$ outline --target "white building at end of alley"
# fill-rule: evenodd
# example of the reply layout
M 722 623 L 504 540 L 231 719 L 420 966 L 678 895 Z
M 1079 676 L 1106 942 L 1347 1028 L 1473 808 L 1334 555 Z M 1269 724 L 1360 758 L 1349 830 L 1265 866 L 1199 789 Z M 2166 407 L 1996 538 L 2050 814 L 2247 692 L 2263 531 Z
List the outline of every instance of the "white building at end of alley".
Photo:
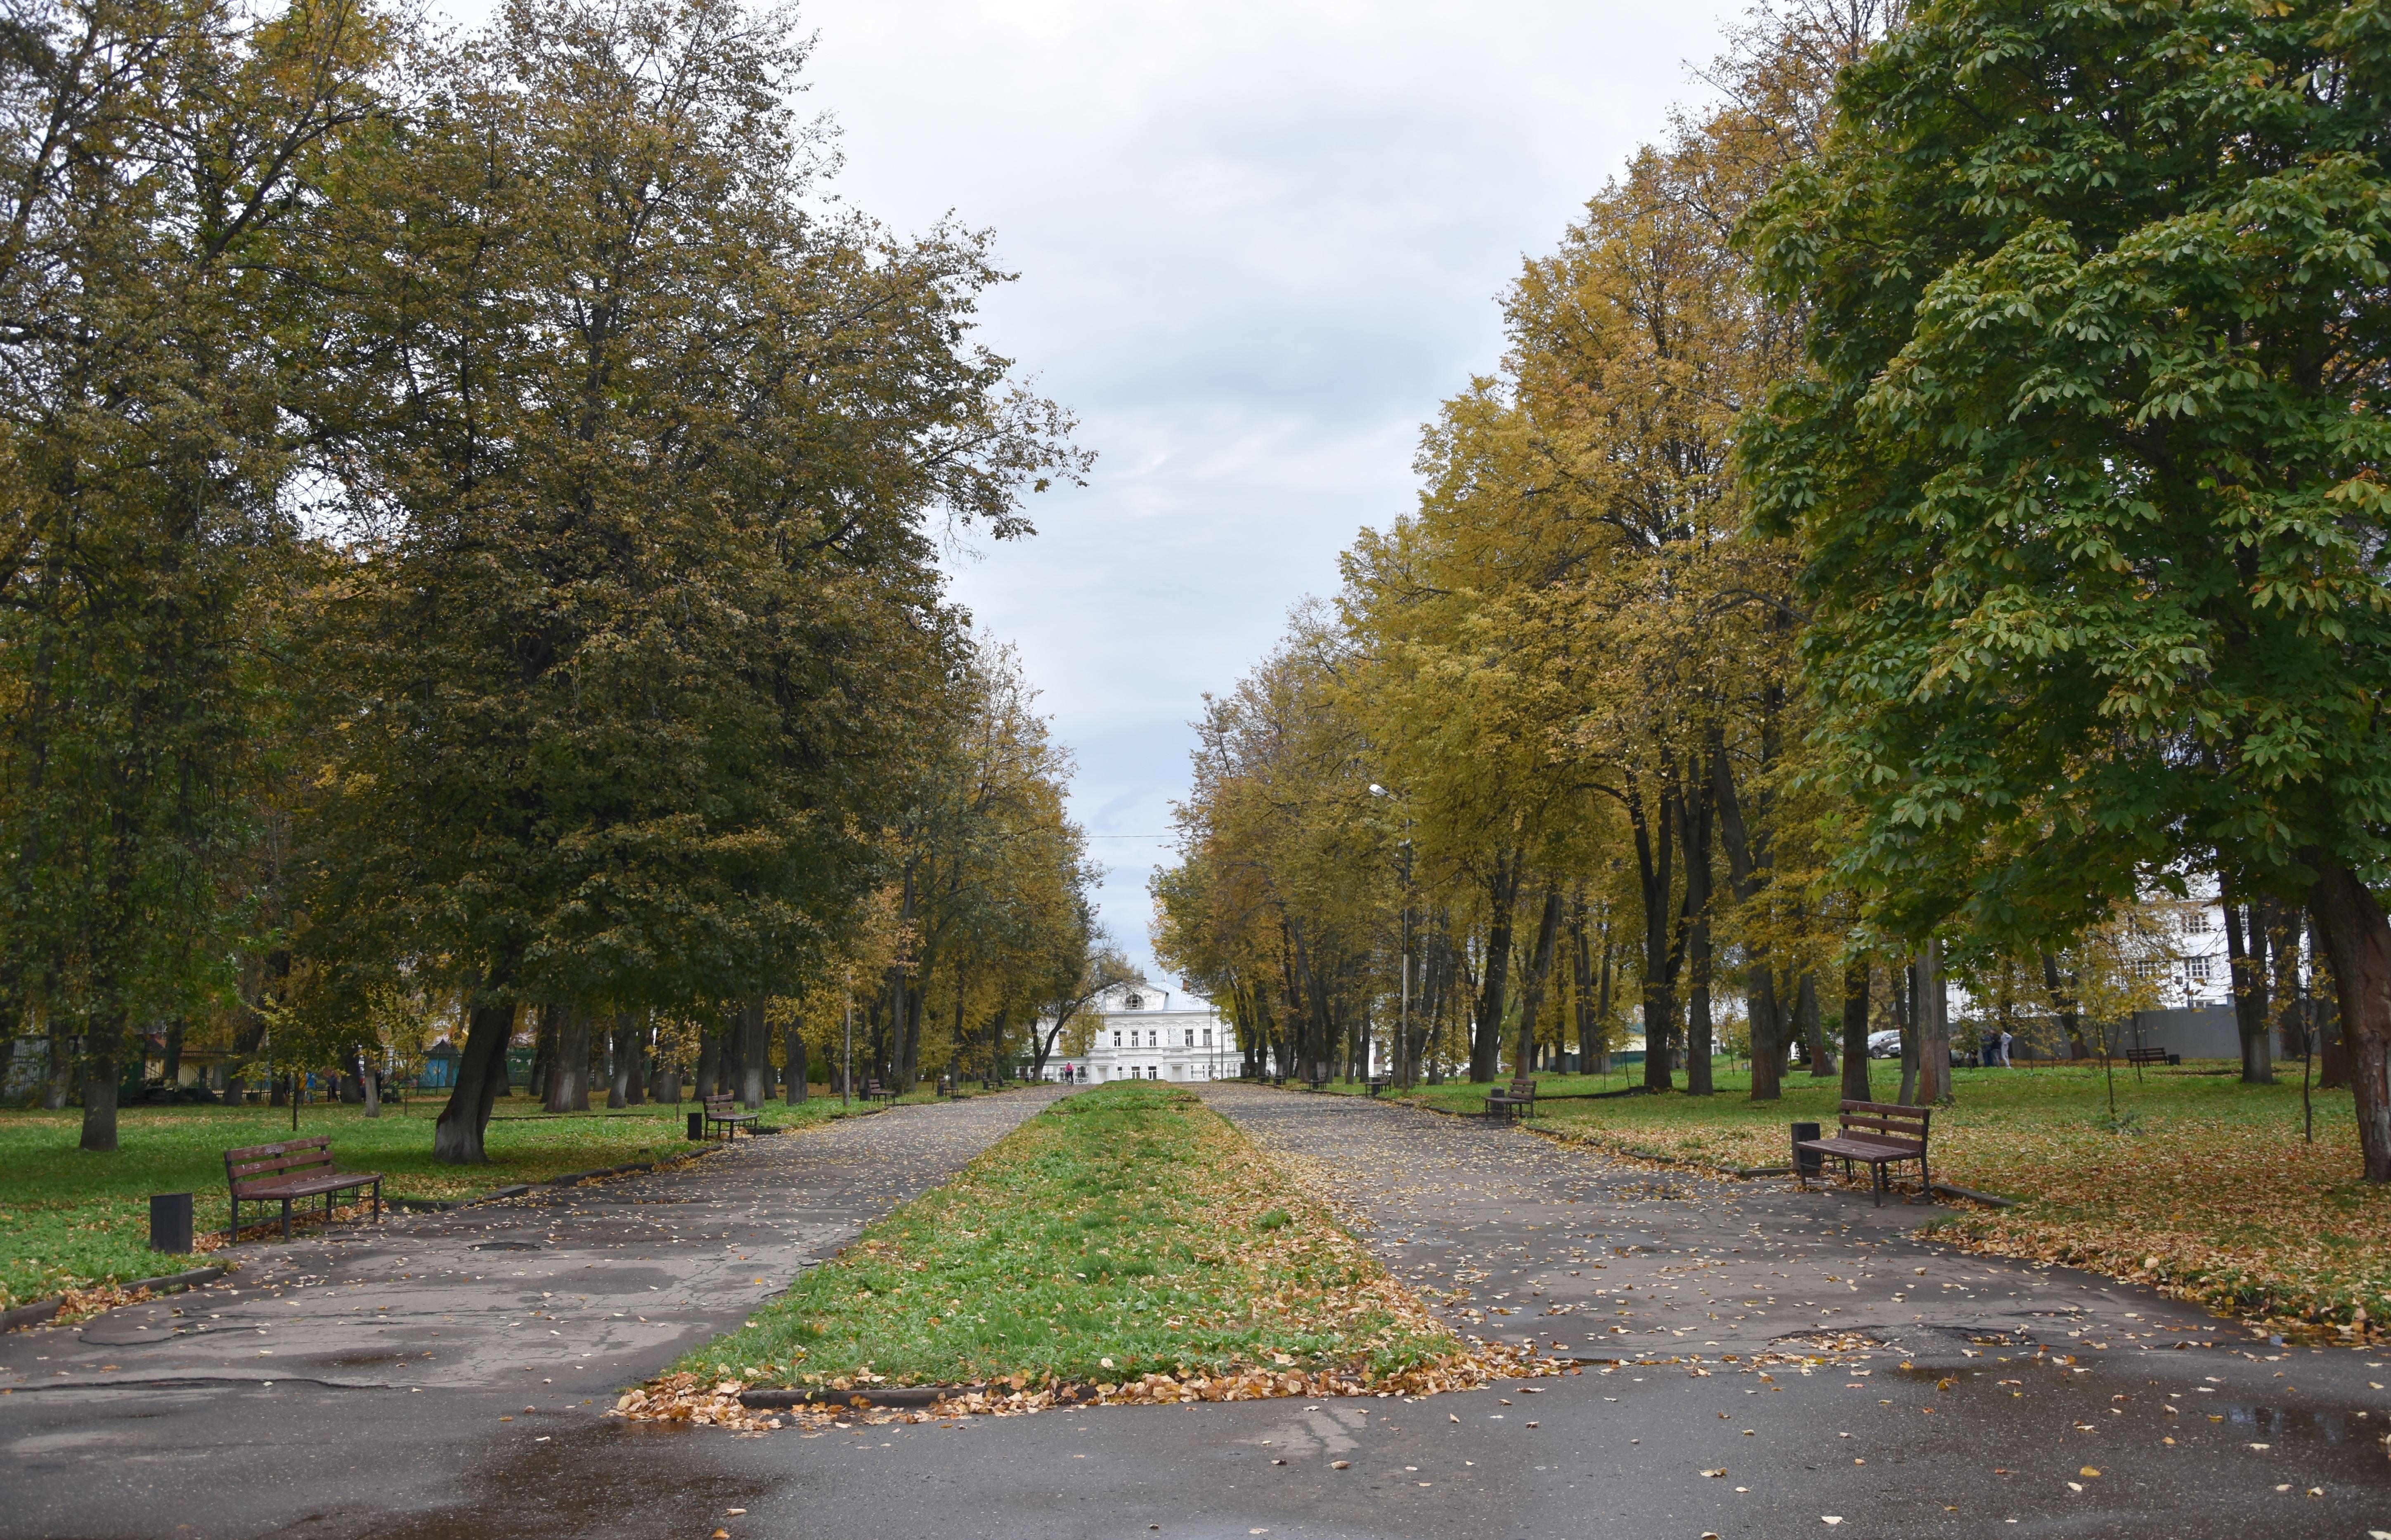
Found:
M 1044 1079 L 1059 1080 L 1067 1065 L 1079 1078 L 1099 1084 L 1123 1079 L 1188 1082 L 1236 1078 L 1242 1062 L 1230 1027 L 1207 998 L 1131 983 L 1108 989 L 1085 1009 L 1095 1020 L 1086 1054 L 1075 1057 L 1058 1049 L 1045 1066 Z

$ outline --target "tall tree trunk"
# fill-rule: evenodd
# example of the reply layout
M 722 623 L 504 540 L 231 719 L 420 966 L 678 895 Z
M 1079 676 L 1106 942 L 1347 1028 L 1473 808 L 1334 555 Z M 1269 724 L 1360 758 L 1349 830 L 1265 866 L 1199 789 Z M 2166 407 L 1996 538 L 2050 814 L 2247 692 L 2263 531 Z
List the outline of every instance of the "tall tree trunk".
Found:
M 2302 850 L 2299 859 L 2317 876 L 2307 895 L 2316 939 L 2326 954 L 2339 1010 L 2340 1036 L 2348 1053 L 2365 1180 L 2391 1182 L 2391 928 L 2376 897 L 2344 863 L 2320 848 Z
M 497 1094 L 497 1082 L 505 1078 L 505 1057 L 513 1033 L 515 1011 L 511 1004 L 475 1004 L 471 1010 L 467 1040 L 458 1062 L 458 1080 L 436 1123 L 433 1142 L 434 1160 L 450 1164 L 485 1164 L 485 1134 Z
M 1519 881 L 1520 853 L 1498 851 L 1489 884 L 1489 926 L 1486 944 L 1485 968 L 1471 1048 L 1470 1078 L 1473 1083 L 1489 1083 L 1495 1078 L 1503 1016 L 1505 1012 L 1515 907 Z
M 621 1053 L 626 1062 L 624 1086 L 626 1105 L 632 1107 L 643 1105 L 647 1099 L 647 1084 L 650 1033 L 645 1012 L 626 1013 L 622 1019 L 627 1025 L 624 1028 Z
M 1844 1100 L 1873 1101 L 1868 1052 L 1869 1022 L 1870 967 L 1865 959 L 1855 959 L 1845 964 L 1842 1014 L 1843 1055 L 1841 1096 Z
M 552 1023 L 555 1058 L 549 1069 L 545 1109 L 554 1114 L 588 1110 L 588 1085 L 590 1051 L 588 1015 L 577 1002 L 566 1001 L 543 1007 Z
M 1669 1054 L 1675 1016 L 1674 981 L 1679 959 L 1671 927 L 1676 826 L 1674 819 L 1674 797 L 1661 797 L 1657 807 L 1648 809 L 1639 777 L 1630 776 L 1626 799 L 1638 864 L 1639 886 L 1644 922 L 1643 946 L 1644 956 L 1642 1013 L 1646 1048 L 1644 1085 L 1657 1092 L 1673 1088 Z M 1660 828 L 1651 828 L 1651 814 L 1659 814 Z
M 741 1072 L 740 1094 L 743 1108 L 749 1110 L 760 1110 L 766 1100 L 766 1076 L 769 1070 L 769 1048 L 765 998 L 760 995 L 751 998 L 741 1014 Z
M 67 1032 L 63 1014 L 53 1010 L 46 1020 L 47 1064 L 41 1099 L 43 1110 L 56 1111 L 65 1108 L 72 1093 L 74 1051 L 71 1034 Z
M 1755 1102 L 1781 1099 L 1784 1056 L 1784 1013 L 1776 996 L 1774 972 L 1764 963 L 1754 963 L 1748 971 L 1748 1008 L 1751 1035 L 1751 1082 L 1750 1098 Z
M 2314 1034 L 2316 1038 L 2317 1090 L 2346 1089 L 2353 1084 L 2355 1067 L 2351 1033 L 2339 1002 L 2338 984 L 2319 988 L 2314 1013 Z M 2324 958 L 2324 972 L 2338 977 L 2332 953 L 2320 938 L 2311 920 L 2311 952 Z
M 694 1096 L 701 1100 L 721 1095 L 722 1034 L 718 1028 L 702 1024 L 699 1033 L 699 1056 L 695 1072 Z
M 365 1107 L 364 1116 L 370 1119 L 380 1117 L 380 1069 L 371 1062 L 364 1046 L 360 1046 L 355 1052 L 355 1059 Z
M 1765 841 L 1753 838 L 1745 820 L 1731 762 L 1722 740 L 1714 735 L 1709 753 L 1711 794 L 1717 808 L 1721 842 L 1727 858 L 1730 889 L 1739 905 L 1749 903 L 1758 892 L 1770 862 Z M 1751 1100 L 1767 1101 L 1780 1098 L 1788 1016 L 1777 989 L 1777 978 L 1764 952 L 1754 949 L 1746 973 L 1752 1072 Z
M 1945 1105 L 1953 1099 L 1950 1066 L 1947 995 L 1942 968 L 1942 950 L 1939 941 L 1929 940 L 1919 956 L 1919 999 L 1914 1007 L 1915 1033 L 1919 1041 L 1919 1078 L 1917 1105 Z
M 1591 1046 L 1598 1053 L 1603 1072 L 1608 1074 L 1610 1053 L 1609 1032 L 1613 1006 L 1613 992 L 1616 938 L 1609 906 L 1606 903 L 1601 929 L 1603 939 L 1597 990 L 1597 1009 L 1595 1026 L 1600 1035 L 1597 1045 L 1588 1045 L 1582 1040 L 1582 1052 Z
M 1591 1072 L 1596 1046 L 1596 979 L 1583 891 L 1582 883 L 1572 896 L 1569 919 L 1571 969 L 1571 995 L 1580 1073 Z
M 1921 995 L 1918 985 L 1917 968 L 1914 961 L 1895 971 L 1894 1008 L 1901 1046 L 1900 1080 L 1897 1102 L 1903 1105 L 1919 1105 L 1917 1098 L 1920 1059 L 1917 1013 Z
M 164 1086 L 171 1091 L 179 1088 L 181 1065 L 187 1021 L 186 1018 L 178 1016 L 168 1024 L 164 1033 L 162 1077 Z
M 1687 1037 L 1687 1095 L 1706 1096 L 1713 1094 L 1713 1025 L 1712 1012 L 1712 934 L 1713 870 L 1712 843 L 1714 797 L 1707 783 L 1689 798 L 1683 824 L 1686 861 L 1683 932 L 1685 936 L 1689 982 Z
M 1525 1077 L 1534 1066 L 1538 1020 L 1545 993 L 1563 903 L 1562 892 L 1557 881 L 1548 881 L 1540 915 L 1537 934 L 1522 992 L 1520 1020 L 1514 1059 L 1514 1076 Z
M 124 1051 L 125 1015 L 120 1007 L 111 1007 L 86 1019 L 82 1090 L 83 1109 L 80 1149 L 93 1152 L 112 1152 L 118 1149 L 118 1097 L 121 1057 Z
M 2303 1057 L 2311 1051 L 2307 1035 L 2307 1021 L 2300 1006 L 2304 998 L 2301 980 L 2303 917 L 2300 907 L 2268 899 L 2261 912 L 2268 927 L 2268 949 L 2272 969 L 2270 1002 L 2275 1027 L 2287 1057 Z
M 2080 1059 L 2092 1057 L 2082 1036 L 2079 1005 L 2071 987 L 2064 989 L 2056 961 L 2048 950 L 2038 952 L 2046 992 L 2053 1011 L 2059 1021 L 2069 1057 Z
M 1834 1040 L 1825 1030 L 1822 1011 L 1814 973 L 1804 972 L 1801 977 L 1798 988 L 1796 1013 L 1801 1022 L 1810 1059 L 1809 1073 L 1815 1079 L 1831 1078 L 1838 1073 Z
M 720 1029 L 715 1095 L 737 1098 L 741 1095 L 744 1066 L 743 1054 L 745 1037 L 743 1009 L 732 1013 Z
M 606 1035 L 607 1107 L 610 1110 L 630 1106 L 630 1083 L 634 1055 L 632 1041 L 633 1016 L 628 1012 L 618 1011 L 613 1014 Z
M 801 1015 L 793 1012 L 785 1029 L 784 1048 L 787 1074 L 785 1099 L 790 1106 L 802 1103 L 808 1099 L 808 1070 L 806 1041 L 803 1035 Z
M 2253 925 L 2245 937 L 2243 912 L 2234 883 L 2220 884 L 2220 901 L 2224 916 L 2229 958 L 2229 974 L 2241 1050 L 2242 1078 L 2244 1084 L 2261 1084 L 2273 1083 L 2266 965 L 2266 936 L 2263 925 Z

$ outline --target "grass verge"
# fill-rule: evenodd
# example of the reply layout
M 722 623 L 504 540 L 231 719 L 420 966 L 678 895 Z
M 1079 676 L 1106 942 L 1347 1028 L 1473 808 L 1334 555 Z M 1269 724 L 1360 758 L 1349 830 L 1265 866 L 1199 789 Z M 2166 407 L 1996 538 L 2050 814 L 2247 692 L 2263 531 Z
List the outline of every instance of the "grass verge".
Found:
M 1936 1219 L 1936 1238 L 1987 1253 L 2061 1263 L 2138 1282 L 2276 1329 L 2322 1330 L 2347 1340 L 2378 1336 L 2391 1320 L 2391 1193 L 2364 1185 L 2349 1092 L 2314 1092 L 2315 1142 L 2307 1142 L 2296 1062 L 2284 1084 L 2243 1086 L 2235 1063 L 2194 1060 L 2178 1068 L 2115 1069 L 2116 1119 L 2109 1115 L 2110 1078 L 2097 1067 L 1955 1070 L 1955 1104 L 1935 1112 L 1932 1149 L 1936 1179 L 2025 1200 L 2015 1210 L 1948 1213 Z M 1838 1083 L 1789 1074 L 1781 1101 L 1751 1103 L 1747 1075 L 1721 1073 L 1715 1097 L 1671 1094 L 1549 1104 L 1536 1122 L 1545 1133 L 1624 1153 L 1645 1152 L 1736 1168 L 1788 1163 L 1790 1122 L 1835 1123 Z M 1480 1106 L 1484 1087 L 1445 1084 L 1417 1094 L 1458 1111 Z M 1593 1077 L 1538 1076 L 1540 1093 L 1605 1088 Z M 1894 1099 L 1896 1066 L 1877 1062 L 1875 1097 Z
M 1125 1081 L 1065 1098 L 1025 1123 L 950 1183 L 896 1210 L 733 1331 L 689 1354 L 656 1389 L 626 1397 L 625 1411 L 668 1416 L 671 1404 L 756 1386 L 846 1390 L 882 1384 L 995 1385 L 1027 1394 L 1085 1383 L 1096 1399 L 1228 1399 L 1276 1393 L 1336 1393 L 1325 1385 L 1385 1386 L 1507 1372 L 1508 1354 L 1467 1344 L 1439 1322 L 1317 1203 L 1291 1190 L 1282 1173 L 1190 1091 L 1166 1084 Z
M 288 1108 L 183 1106 L 126 1108 L 120 1112 L 120 1150 L 108 1155 L 79 1150 L 80 1111 L 0 1110 L 0 1308 L 181 1270 L 194 1261 L 148 1251 L 149 1194 L 188 1190 L 195 1194 L 195 1227 L 220 1231 L 226 1219 L 223 1151 L 294 1136 Z M 489 1164 L 467 1167 L 438 1164 L 431 1157 L 432 1130 L 441 1103 L 424 1097 L 369 1120 L 355 1106 L 310 1106 L 300 1109 L 298 1136 L 328 1135 L 342 1168 L 383 1172 L 385 1196 L 443 1200 L 469 1198 L 505 1185 L 545 1180 L 567 1173 L 685 1153 L 688 1103 L 554 1116 L 535 1112 L 520 1097 L 500 1102 L 486 1138 Z M 768 1102 L 765 1125 L 782 1126 L 840 1115 L 837 1099 L 818 1097 L 797 1107 Z

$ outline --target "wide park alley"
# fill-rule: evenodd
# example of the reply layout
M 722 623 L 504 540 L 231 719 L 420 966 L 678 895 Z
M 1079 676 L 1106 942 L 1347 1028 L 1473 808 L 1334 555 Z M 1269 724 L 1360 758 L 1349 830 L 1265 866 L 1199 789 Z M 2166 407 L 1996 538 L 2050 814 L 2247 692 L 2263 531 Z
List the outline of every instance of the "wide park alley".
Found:
M 607 1417 L 618 1393 L 756 1316 L 874 1219 L 947 1201 L 948 1181 L 984 1150 L 995 1165 L 1072 1108 L 1052 1087 L 897 1109 L 755 1139 L 679 1168 L 238 1249 L 239 1271 L 188 1292 L 0 1340 L 0 1440 L 11 1475 L 0 1534 L 29 1536 L 449 1535 L 798 1536 L 830 1525 L 858 1535 L 1664 1535 L 2365 1534 L 2391 1521 L 2381 1360 L 2359 1350 L 2282 1342 L 2139 1289 L 2058 1268 L 1972 1257 L 1916 1238 L 1925 1206 L 1679 1172 L 1564 1144 L 1519 1127 L 1333 1095 L 1224 1083 L 1190 1096 L 1113 1086 L 1072 1100 L 1163 1099 L 1207 1128 L 1225 1116 L 1264 1187 L 1322 1198 L 1443 1328 L 1535 1350 L 1524 1374 L 1447 1394 L 1304 1393 L 1191 1405 L 1053 1405 L 1024 1415 L 950 1415 L 947 1407 L 794 1416 L 770 1431 Z M 1170 1274 L 1124 1280 L 1164 1299 Z M 1072 1200 L 1063 1235 L 1099 1210 Z

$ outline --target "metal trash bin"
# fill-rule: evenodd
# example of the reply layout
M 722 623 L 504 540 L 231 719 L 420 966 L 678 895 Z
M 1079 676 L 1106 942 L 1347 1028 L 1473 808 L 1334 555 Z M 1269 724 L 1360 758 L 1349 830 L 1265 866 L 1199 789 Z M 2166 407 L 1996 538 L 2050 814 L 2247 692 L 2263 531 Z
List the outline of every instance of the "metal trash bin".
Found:
M 704 1137 L 704 1115 L 702 1111 L 692 1111 L 687 1115 L 687 1138 L 692 1141 L 702 1141 Z
M 1815 1123 L 1794 1122 L 1790 1129 L 1793 1161 L 1800 1179 L 1806 1180 L 1820 1176 L 1823 1171 L 1824 1156 L 1819 1152 L 1800 1148 L 1804 1141 L 1816 1140 L 1821 1136 L 1821 1124 Z
M 152 1194 L 149 1199 L 150 1213 L 150 1250 L 177 1254 L 190 1253 L 193 1246 L 193 1194 L 189 1192 Z

